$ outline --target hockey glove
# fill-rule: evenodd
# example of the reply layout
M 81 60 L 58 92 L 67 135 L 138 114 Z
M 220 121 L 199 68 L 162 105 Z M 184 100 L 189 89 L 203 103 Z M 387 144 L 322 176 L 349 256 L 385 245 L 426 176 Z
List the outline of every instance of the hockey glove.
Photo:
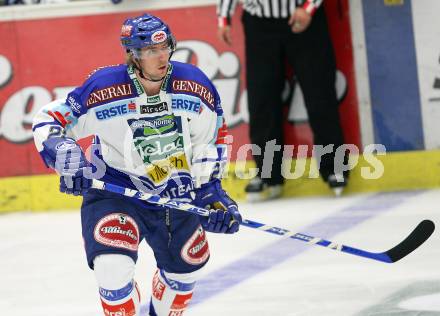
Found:
M 221 185 L 220 180 L 217 179 L 202 185 L 201 188 L 195 190 L 195 198 L 193 202 L 196 206 L 202 207 L 211 210 L 209 217 L 201 216 L 200 219 L 202 227 L 207 231 L 217 233 L 221 233 L 232 234 L 237 232 L 242 221 L 242 218 L 238 210 L 236 202 L 232 200 L 222 188 Z
M 84 177 L 86 171 L 89 165 L 81 148 L 73 139 L 62 137 L 52 137 L 43 142 L 44 149 L 41 153 L 41 155 L 48 166 L 56 170 L 61 177 L 60 180 L 60 191 L 69 194 L 78 195 L 82 194 L 91 187 L 92 181 L 90 177 Z

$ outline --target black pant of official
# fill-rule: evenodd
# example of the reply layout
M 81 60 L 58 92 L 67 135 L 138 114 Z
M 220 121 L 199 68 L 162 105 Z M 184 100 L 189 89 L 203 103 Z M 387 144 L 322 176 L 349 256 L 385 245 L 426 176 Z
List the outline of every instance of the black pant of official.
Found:
M 327 26 L 327 21 L 322 7 L 315 14 L 310 25 L 304 32 L 297 34 L 292 32 L 287 19 L 260 18 L 244 12 L 242 19 L 245 35 L 246 72 L 250 129 L 250 138 L 252 143 L 258 145 L 262 150 L 261 155 L 254 155 L 255 162 L 261 172 L 263 165 L 263 152 L 267 142 L 273 140 L 279 145 L 283 145 L 283 119 L 281 95 L 284 87 L 286 70 L 286 61 L 292 66 L 298 82 L 302 90 L 311 128 L 314 135 L 314 145 L 325 145 L 334 144 L 334 153 L 338 146 L 343 145 L 343 135 L 340 122 L 335 86 L 336 67 L 333 49 Z M 274 152 L 271 177 L 262 180 L 270 185 L 283 183 L 281 168 L 283 149 Z M 321 177 L 326 180 L 329 175 L 334 173 L 334 154 L 323 155 L 319 168 Z

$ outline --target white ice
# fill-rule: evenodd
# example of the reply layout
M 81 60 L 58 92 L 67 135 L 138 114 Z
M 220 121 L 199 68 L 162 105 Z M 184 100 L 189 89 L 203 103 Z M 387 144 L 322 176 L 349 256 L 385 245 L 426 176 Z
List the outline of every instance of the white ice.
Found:
M 237 235 L 209 234 L 211 258 L 194 299 L 194 303 L 185 315 L 190 316 L 229 315 L 250 316 L 258 315 L 285 316 L 322 315 L 326 316 L 417 315 L 426 312 L 440 315 L 440 234 L 436 231 L 428 241 L 407 257 L 394 264 L 386 264 L 293 240 L 285 240 L 278 236 L 243 227 Z M 15 316 L 102 316 L 94 274 L 87 268 L 82 243 L 79 213 L 74 210 L 46 213 L 13 213 L 0 215 L 0 309 L 2 315 Z M 402 240 L 424 218 L 430 219 L 440 226 L 440 190 L 344 196 L 338 198 L 330 197 L 285 199 L 258 204 L 239 204 L 245 218 L 327 239 L 338 243 L 376 252 L 387 250 Z M 143 305 L 147 304 L 154 270 L 154 260 L 151 251 L 144 242 L 141 247 L 136 276 L 143 295 Z

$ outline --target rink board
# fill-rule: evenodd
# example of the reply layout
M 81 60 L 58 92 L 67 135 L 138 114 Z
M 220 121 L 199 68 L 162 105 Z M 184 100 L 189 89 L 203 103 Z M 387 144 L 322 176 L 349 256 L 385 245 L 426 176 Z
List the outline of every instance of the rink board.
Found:
M 361 168 L 372 166 L 362 157 L 352 157 L 351 162 L 359 158 L 356 167 L 352 170 L 349 184 L 343 194 L 349 194 L 365 192 L 392 191 L 435 188 L 440 186 L 440 151 L 434 151 L 416 151 L 401 153 L 391 153 L 381 156 L 375 156 L 383 163 L 384 169 L 383 176 L 377 179 L 364 179 L 361 175 Z M 62 209 L 79 209 L 82 198 L 63 194 L 58 191 L 59 179 L 57 175 L 50 174 L 48 175 L 41 175 L 5 178 L 0 179 L 0 212 L 9 212 L 19 210 L 44 211 Z M 316 163 L 308 158 L 305 162 L 305 173 L 300 178 L 287 180 L 283 193 L 283 197 L 316 196 L 333 195 L 331 191 L 319 177 L 316 168 Z M 234 163 L 229 166 L 227 175 L 223 182 L 224 187 L 237 201 L 244 201 L 244 188 L 248 181 L 241 179 L 237 175 L 243 174 L 241 170 L 235 171 Z M 303 163 L 304 161 L 293 161 L 292 166 L 292 172 L 296 163 Z M 254 167 L 251 162 L 245 168 Z M 309 179 L 310 173 L 314 177 Z
M 0 152 L 9 154 L 0 156 L 0 178 L 20 176 L 41 175 L 50 173 L 41 160 L 35 148 L 31 126 L 34 115 L 45 105 L 56 99 L 65 99 L 68 92 L 80 85 L 91 71 L 101 66 L 119 64 L 125 60 L 124 51 L 117 40 L 121 25 L 127 17 L 140 14 L 145 10 L 167 20 L 177 40 L 176 52 L 172 55 L 173 60 L 193 64 L 200 68 L 214 84 L 222 100 L 223 115 L 233 140 L 230 152 L 233 160 L 240 146 L 250 143 L 248 129 L 247 92 L 245 79 L 244 42 L 239 9 L 233 19 L 234 26 L 232 33 L 235 42 L 232 47 L 222 44 L 216 37 L 217 27 L 214 1 L 167 1 L 152 0 L 136 5 L 128 1 L 116 6 L 108 2 L 97 7 L 90 5 L 86 11 L 81 4 L 68 3 L 63 6 L 33 6 L 26 10 L 18 6 L 0 13 L 0 38 L 11 45 L 0 45 Z M 346 142 L 362 147 L 360 141 L 358 108 L 348 6 L 348 1 L 340 1 L 342 7 L 332 2 L 325 5 L 329 16 L 329 25 L 334 44 L 338 70 L 336 86 L 340 105 L 343 129 Z M 293 74 L 289 72 L 286 84 L 284 105 L 287 119 L 283 126 L 286 137 L 284 143 L 288 145 L 310 145 L 310 155 L 313 139 L 299 85 L 290 82 Z M 61 7 L 64 8 L 65 15 L 60 15 Z M 46 49 L 49 38 L 51 50 Z M 47 16 L 43 15 L 43 9 L 47 9 Z M 179 8 L 172 5 L 180 2 Z M 27 67 L 21 66 L 24 59 Z M 45 54 L 35 54 L 36 50 Z M 286 96 L 294 94 L 291 98 Z

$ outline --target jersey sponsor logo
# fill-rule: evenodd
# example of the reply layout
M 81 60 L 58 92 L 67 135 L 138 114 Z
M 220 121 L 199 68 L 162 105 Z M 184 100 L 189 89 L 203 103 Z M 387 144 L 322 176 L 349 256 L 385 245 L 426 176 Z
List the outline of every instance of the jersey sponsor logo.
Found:
M 145 165 L 145 174 L 154 186 L 164 183 L 175 173 L 181 171 L 188 173 L 189 167 L 184 150 L 184 141 L 179 127 L 178 118 L 171 114 L 153 118 L 129 119 L 128 123 L 132 131 L 134 148 Z
M 135 71 L 133 66 L 131 65 L 127 67 L 127 70 L 128 74 L 135 74 Z
M 204 100 L 210 105 L 214 108 L 214 97 L 210 90 L 204 86 L 194 81 L 188 80 L 173 80 L 172 85 L 173 91 L 179 91 L 190 92 L 195 94 L 199 96 Z
M 173 115 L 164 115 L 164 116 L 153 118 L 145 118 L 137 120 L 133 119 L 129 119 L 128 122 L 133 133 L 134 137 L 150 136 L 164 134 L 171 132 L 176 130 L 176 123 Z
M 163 159 L 172 155 L 179 152 L 183 152 L 184 147 L 183 142 L 183 137 L 177 133 L 173 133 L 172 135 L 146 138 L 145 139 L 139 138 L 135 139 L 134 144 L 145 164 L 149 164 L 155 161 Z
M 75 98 L 71 95 L 69 95 L 66 101 L 67 101 L 67 104 L 71 107 L 72 111 L 78 114 L 82 113 L 81 112 L 81 104 L 75 100 Z
M 143 114 L 148 114 L 157 113 L 165 111 L 168 111 L 168 107 L 167 102 L 160 102 L 162 103 L 153 104 L 141 105 L 140 108 L 140 113 Z
M 183 170 L 189 170 L 189 167 L 186 158 L 185 154 L 177 154 L 179 155 L 169 157 L 163 160 L 157 161 L 147 166 L 146 172 L 149 177 L 156 185 L 169 178 L 168 177 L 176 171 Z
M 154 95 L 156 96 L 148 96 L 147 99 L 147 103 L 156 103 L 160 102 L 160 96 L 158 95 Z
M 115 103 L 109 104 L 105 106 L 97 108 L 95 111 L 96 118 L 99 120 L 106 120 L 114 117 L 121 116 L 136 112 L 136 104 L 132 101 L 127 104 L 128 103 Z
M 133 95 L 132 88 L 131 90 L 131 85 L 127 83 L 128 84 L 121 84 L 108 87 L 98 90 L 91 92 L 88 99 L 86 103 L 87 107 L 89 107 L 95 104 L 120 98 L 125 96 L 129 96 Z
M 132 217 L 122 213 L 112 213 L 100 219 L 94 229 L 94 237 L 97 242 L 110 247 L 123 248 L 132 251 L 137 251 L 139 242 L 139 229 L 137 224 Z
M 152 285 L 152 293 L 155 298 L 160 301 L 162 298 L 166 287 L 164 283 L 162 282 L 161 281 L 159 277 L 159 271 L 157 270 L 153 278 Z
M 173 66 L 170 62 L 168 65 L 167 75 L 166 73 L 165 79 L 164 77 L 161 87 L 161 90 L 166 91 L 168 86 L 169 79 L 170 79 L 173 68 Z
M 132 100 L 131 102 L 127 104 L 128 110 L 130 112 L 136 112 L 136 105 Z
M 142 86 L 138 80 L 137 78 L 133 78 L 132 80 L 136 89 L 137 94 L 140 95 L 144 93 L 144 90 Z
M 181 94 L 177 95 L 175 93 L 172 97 L 172 109 L 176 111 L 184 111 L 188 112 L 199 113 L 201 112 L 201 108 L 200 99 L 190 96 Z
M 149 164 L 155 161 L 164 159 L 179 152 L 183 152 L 184 147 L 183 138 L 180 134 L 178 125 L 175 119 L 174 115 L 170 114 L 155 118 L 144 118 L 141 120 L 127 120 L 132 130 L 134 146 L 145 164 Z
M 206 237 L 206 233 L 200 225 L 199 226 L 181 249 L 181 256 L 183 260 L 189 264 L 194 265 L 199 265 L 205 262 L 208 258 L 210 254 L 208 243 Z
M 153 43 L 159 43 L 165 41 L 167 37 L 167 34 L 163 31 L 157 31 L 152 34 L 151 39 Z
M 190 175 L 188 174 L 185 176 L 181 174 L 180 175 L 180 179 L 179 177 L 180 184 L 177 185 L 166 189 L 165 191 L 161 193 L 161 196 L 164 197 L 171 199 L 180 198 L 184 197 L 189 195 L 187 194 L 193 190 L 193 183 Z M 176 202 L 176 206 L 180 205 L 182 204 L 178 201 L 170 201 L 170 203 Z

